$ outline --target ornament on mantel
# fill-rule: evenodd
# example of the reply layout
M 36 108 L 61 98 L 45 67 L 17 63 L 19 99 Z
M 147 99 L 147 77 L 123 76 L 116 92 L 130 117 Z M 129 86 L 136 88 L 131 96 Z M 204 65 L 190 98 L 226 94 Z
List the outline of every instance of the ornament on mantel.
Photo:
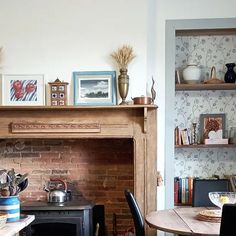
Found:
M 118 65 L 120 70 L 120 74 L 118 77 L 118 88 L 120 96 L 122 99 L 122 103 L 121 101 L 120 105 L 126 105 L 127 103 L 125 100 L 128 94 L 129 86 L 129 75 L 127 74 L 128 72 L 128 66 L 130 63 L 136 56 L 133 51 L 133 49 L 132 47 L 127 45 L 123 45 L 122 47 L 111 53 L 111 57 L 115 60 Z
M 50 87 L 50 96 L 51 106 L 63 106 L 67 105 L 67 88 L 68 82 L 62 82 L 57 78 L 54 82 L 50 82 L 48 83 Z

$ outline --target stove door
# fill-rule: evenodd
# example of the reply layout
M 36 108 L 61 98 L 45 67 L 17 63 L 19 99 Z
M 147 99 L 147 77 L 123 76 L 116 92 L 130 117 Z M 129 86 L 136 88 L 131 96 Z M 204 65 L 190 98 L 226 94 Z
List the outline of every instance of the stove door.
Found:
M 38 219 L 31 223 L 29 227 L 28 227 L 20 233 L 23 236 L 53 236 L 51 235 L 63 236 L 67 235 L 74 236 L 83 236 L 83 226 L 82 219 L 77 217 L 76 218 L 66 217 L 68 218 L 52 219 L 45 219 L 47 218 L 42 219 Z

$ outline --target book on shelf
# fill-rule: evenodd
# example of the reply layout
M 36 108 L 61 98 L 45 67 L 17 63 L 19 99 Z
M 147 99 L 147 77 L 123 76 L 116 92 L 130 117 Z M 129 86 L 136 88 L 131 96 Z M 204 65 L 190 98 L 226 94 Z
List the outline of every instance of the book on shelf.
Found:
M 187 205 L 191 205 L 192 203 L 192 189 L 193 177 L 175 177 L 174 180 L 174 204 L 176 205 L 180 204 Z
M 181 199 L 181 203 L 184 204 L 185 204 L 186 200 L 185 201 L 186 194 L 185 196 L 186 189 L 185 182 L 185 178 L 181 178 L 182 184 L 181 185 L 182 189 L 181 193 L 182 193 Z
M 187 128 L 180 130 L 178 126 L 176 126 L 174 131 L 175 135 L 174 138 L 175 136 L 175 145 L 190 145 L 191 143 L 191 133 L 190 129 Z
M 179 177 L 175 177 L 174 180 L 174 204 L 178 204 L 178 195 L 179 181 Z
M 178 126 L 176 126 L 175 131 L 175 145 L 181 145 L 181 139 L 180 130 Z
M 188 129 L 184 129 L 180 131 L 181 135 L 182 144 L 185 145 L 189 145 L 190 143 L 190 138 L 189 134 Z
M 188 184 L 189 190 L 188 195 L 189 193 L 188 204 L 191 205 L 192 204 L 192 200 L 193 186 L 193 178 L 192 177 L 188 177 Z

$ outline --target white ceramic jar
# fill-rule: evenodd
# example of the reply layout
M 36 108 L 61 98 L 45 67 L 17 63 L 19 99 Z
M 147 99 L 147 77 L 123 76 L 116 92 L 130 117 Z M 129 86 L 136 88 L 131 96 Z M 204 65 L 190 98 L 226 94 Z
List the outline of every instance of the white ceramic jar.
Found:
M 193 63 L 189 64 L 188 64 L 186 68 L 183 71 L 183 77 L 185 82 L 191 84 L 199 83 L 200 81 L 201 75 L 201 71 L 200 67 L 196 64 L 191 64 Z

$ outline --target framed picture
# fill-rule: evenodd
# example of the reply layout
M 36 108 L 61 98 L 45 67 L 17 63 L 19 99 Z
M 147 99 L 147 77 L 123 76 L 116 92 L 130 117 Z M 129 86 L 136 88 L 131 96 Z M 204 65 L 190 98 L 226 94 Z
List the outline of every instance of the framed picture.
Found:
M 201 114 L 200 117 L 200 125 L 199 129 L 200 133 L 200 137 L 201 143 L 204 143 L 204 139 L 209 139 L 209 134 L 210 132 L 214 134 L 215 132 L 215 137 L 216 139 L 221 138 L 221 140 L 224 136 L 225 126 L 225 114 Z M 213 132 L 211 132 L 212 130 Z
M 74 86 L 74 105 L 116 105 L 116 79 L 116 75 L 115 71 L 88 71 L 84 72 L 73 72 Z
M 40 74 L 4 74 L 6 75 L 2 75 L 2 105 L 20 105 L 24 106 L 31 105 L 44 105 L 44 76 Z

